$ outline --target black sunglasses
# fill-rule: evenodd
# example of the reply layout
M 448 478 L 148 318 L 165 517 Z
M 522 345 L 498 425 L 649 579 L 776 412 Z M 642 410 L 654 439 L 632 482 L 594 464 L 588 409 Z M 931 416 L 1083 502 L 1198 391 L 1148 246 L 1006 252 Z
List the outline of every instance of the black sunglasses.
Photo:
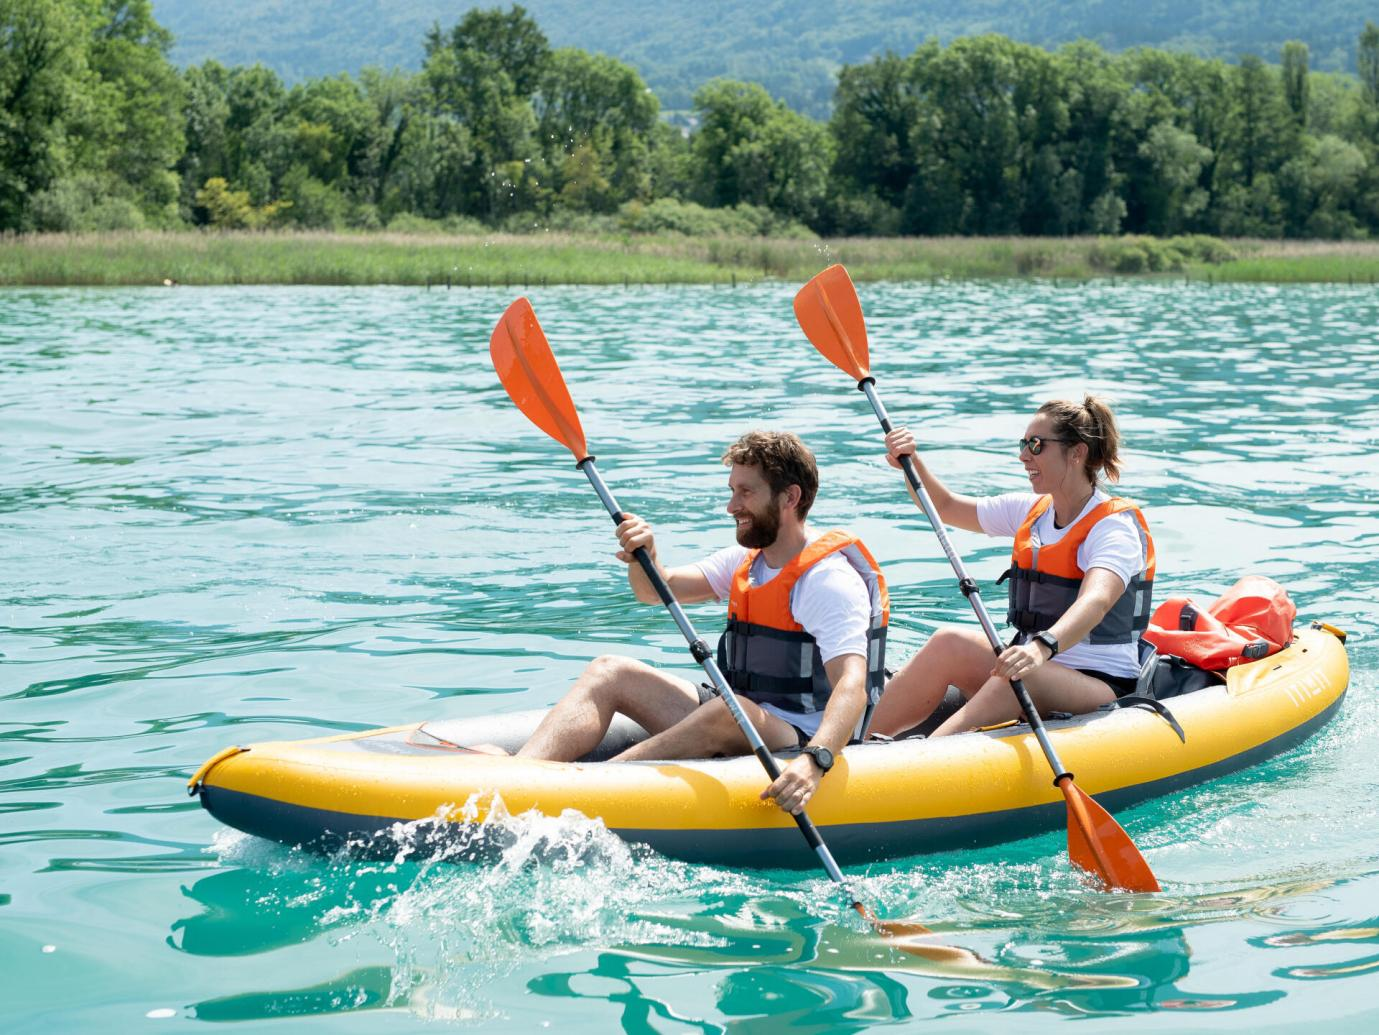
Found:
M 1076 445 L 1078 440 L 1071 440 L 1064 438 L 1048 438 L 1036 435 L 1028 438 L 1023 438 L 1018 441 L 1020 453 L 1027 449 L 1033 457 L 1041 454 L 1046 444 L 1052 442 L 1057 442 L 1070 445 Z

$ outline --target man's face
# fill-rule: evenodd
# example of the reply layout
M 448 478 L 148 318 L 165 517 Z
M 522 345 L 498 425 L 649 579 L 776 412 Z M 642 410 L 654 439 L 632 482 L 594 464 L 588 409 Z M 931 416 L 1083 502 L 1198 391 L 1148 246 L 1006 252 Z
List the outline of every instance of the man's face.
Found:
M 764 549 L 773 545 L 780 531 L 782 500 L 772 494 L 770 486 L 757 465 L 735 465 L 731 469 L 729 480 L 730 498 L 726 510 L 736 523 L 736 537 L 739 545 L 752 549 Z

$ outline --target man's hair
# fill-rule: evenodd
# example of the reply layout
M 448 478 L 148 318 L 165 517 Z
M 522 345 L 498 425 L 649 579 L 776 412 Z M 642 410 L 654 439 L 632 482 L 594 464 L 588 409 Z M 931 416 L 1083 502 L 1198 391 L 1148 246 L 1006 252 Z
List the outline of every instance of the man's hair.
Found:
M 745 434 L 726 450 L 722 458 L 724 465 L 756 466 L 760 468 L 774 495 L 787 491 L 791 485 L 799 486 L 801 492 L 796 511 L 801 520 L 805 519 L 816 497 L 819 482 L 817 465 L 813 454 L 794 433 L 755 430 Z

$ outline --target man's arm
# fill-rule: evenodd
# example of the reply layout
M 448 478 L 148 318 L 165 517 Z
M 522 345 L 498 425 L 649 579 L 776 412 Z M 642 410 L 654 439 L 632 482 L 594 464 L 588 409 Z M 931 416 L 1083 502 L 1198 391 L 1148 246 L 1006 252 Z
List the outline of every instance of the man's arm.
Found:
M 715 599 L 707 578 L 698 566 L 693 565 L 664 569 L 657 558 L 653 532 L 647 522 L 633 514 L 624 512 L 624 520 L 616 527 L 621 549 L 616 556 L 628 566 L 629 583 L 638 601 L 649 604 L 661 603 L 660 597 L 634 554 L 638 548 L 644 547 L 677 601 L 683 604 L 692 604 Z
M 867 702 L 866 687 L 866 658 L 860 655 L 845 654 L 826 662 L 825 667 L 832 689 L 817 732 L 808 744 L 826 747 L 837 758 L 850 739 L 863 714 Z M 825 774 L 811 755 L 802 754 L 783 769 L 781 775 L 760 795 L 763 799 L 774 798 L 782 809 L 793 814 L 801 812 L 813 796 Z

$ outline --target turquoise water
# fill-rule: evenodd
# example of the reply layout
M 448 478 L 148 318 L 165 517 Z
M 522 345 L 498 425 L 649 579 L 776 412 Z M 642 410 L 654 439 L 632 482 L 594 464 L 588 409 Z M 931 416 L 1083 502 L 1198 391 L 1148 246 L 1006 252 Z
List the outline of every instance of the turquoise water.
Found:
M 1130 443 L 1124 489 L 1147 505 L 1160 553 L 1160 593 L 1219 591 L 1246 570 L 1284 581 L 1306 619 L 1324 618 L 1351 631 L 1352 690 L 1337 720 L 1302 747 L 1263 766 L 1118 815 L 1166 887 L 1140 899 L 1086 891 L 1069 870 L 1060 836 L 852 870 L 865 897 L 883 917 L 920 919 L 975 957 L 949 965 L 896 954 L 865 931 L 820 875 L 695 867 L 629 849 L 581 818 L 518 821 L 521 835 L 498 866 L 313 857 L 222 829 L 185 794 L 185 778 L 223 745 L 550 704 L 591 656 L 614 649 L 689 672 L 681 640 L 664 612 L 631 601 L 602 508 L 565 453 L 512 409 L 488 365 L 487 335 L 510 295 L 485 291 L 278 289 L 15 291 L 0 293 L 0 983 L 7 1031 L 203 1030 L 205 1021 L 251 1030 L 436 1031 L 438 1025 L 497 1031 L 839 1032 L 944 1019 L 945 1030 L 1045 1029 L 1092 1016 L 1094 1030 L 1261 1030 L 1320 1022 L 1356 1032 L 1379 1024 L 1379 849 L 1374 560 L 1379 543 L 1379 298 L 1372 289 L 1018 284 L 876 285 L 862 289 L 882 396 L 956 488 L 989 493 L 1023 485 L 1012 445 L 1038 401 L 1091 386 L 1115 399 Z M 824 469 L 817 522 L 851 524 L 885 563 L 894 591 L 893 659 L 904 659 L 939 622 L 969 619 L 939 548 L 879 455 L 879 433 L 861 395 L 802 339 L 790 311 L 791 285 L 744 289 L 551 289 L 532 293 L 606 476 L 624 505 L 658 524 L 663 559 L 688 560 L 728 542 L 721 448 L 757 423 L 800 430 Z M 1002 568 L 1001 547 L 961 533 L 954 541 L 979 579 Z M 708 607 L 692 615 L 710 633 L 719 617 Z

